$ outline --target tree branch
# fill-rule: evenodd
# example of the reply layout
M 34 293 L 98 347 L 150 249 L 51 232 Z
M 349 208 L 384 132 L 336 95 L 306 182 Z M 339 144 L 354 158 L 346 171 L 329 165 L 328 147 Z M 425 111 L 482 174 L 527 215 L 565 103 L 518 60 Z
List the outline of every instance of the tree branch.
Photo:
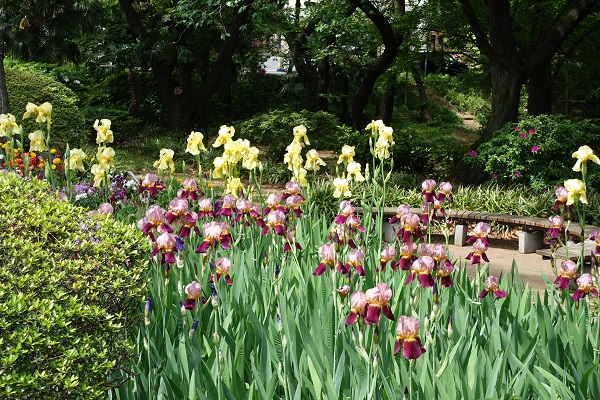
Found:
M 491 58 L 495 57 L 495 52 L 488 40 L 486 35 L 474 11 L 470 0 L 460 0 L 464 13 L 468 20 L 475 37 L 477 45 L 481 52 L 491 59 Z
M 526 69 L 525 72 L 526 76 L 530 76 L 543 66 L 549 62 L 559 49 L 567 38 L 584 18 L 590 13 L 597 4 L 597 0 L 580 0 L 566 15 L 557 22 L 553 28 L 549 30 L 545 38 L 525 60 Z

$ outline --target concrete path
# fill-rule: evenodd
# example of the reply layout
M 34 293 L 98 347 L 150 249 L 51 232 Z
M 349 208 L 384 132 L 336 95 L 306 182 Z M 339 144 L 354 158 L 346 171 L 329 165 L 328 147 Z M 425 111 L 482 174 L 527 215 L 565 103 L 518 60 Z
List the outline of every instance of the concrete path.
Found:
M 521 278 L 523 282 L 527 282 L 532 290 L 536 290 L 543 291 L 547 286 L 543 276 L 544 274 L 551 282 L 557 277 L 552 269 L 550 260 L 545 260 L 539 255 L 535 253 L 529 254 L 520 254 L 517 249 L 495 247 L 491 245 L 486 253 L 490 261 L 489 271 L 491 275 L 499 276 L 510 273 L 512 266 L 513 260 L 515 261 Z M 472 248 L 470 245 L 462 247 L 450 245 L 450 249 L 453 259 L 460 258 L 461 264 L 467 263 L 467 271 L 470 276 L 474 276 L 475 272 L 475 268 L 471 266 L 470 261 L 463 259 L 471 252 Z

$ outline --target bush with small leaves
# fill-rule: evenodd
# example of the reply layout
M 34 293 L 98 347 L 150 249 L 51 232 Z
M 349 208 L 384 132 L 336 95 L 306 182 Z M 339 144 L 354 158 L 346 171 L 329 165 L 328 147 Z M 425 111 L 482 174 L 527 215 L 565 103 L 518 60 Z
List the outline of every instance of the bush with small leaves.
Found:
M 261 114 L 250 119 L 234 124 L 236 137 L 247 139 L 259 145 L 268 146 L 268 157 L 277 162 L 282 162 L 287 147 L 293 139 L 293 127 L 303 124 L 307 129 L 307 133 L 311 144 L 308 148 L 323 149 L 333 148 L 339 142 L 337 134 L 339 121 L 334 115 L 322 111 L 314 112 L 303 110 L 298 112 L 287 110 L 276 110 Z
M 571 120 L 567 117 L 558 115 L 527 116 L 517 124 L 513 123 L 508 124 L 494 134 L 493 138 L 470 152 L 469 161 L 482 168 L 494 179 L 500 182 L 523 183 L 536 189 L 553 188 L 557 185 L 562 185 L 564 180 L 572 178 L 574 174 L 572 168 L 576 160 L 572 158 L 572 153 L 581 146 L 588 145 L 598 151 L 594 146 L 600 139 L 600 126 L 597 121 L 587 119 L 578 121 Z M 600 174 L 597 169 L 591 169 L 587 177 L 588 186 L 595 189 L 600 188 Z
M 147 243 L 138 230 L 104 215 L 89 216 L 87 211 L 59 199 L 46 183 L 35 180 L 23 180 L 13 174 L 0 175 L 0 268 L 0 394 L 0 398 L 40 398 L 49 399 L 81 398 L 92 399 L 105 397 L 107 390 L 117 383 L 110 380 L 113 374 L 127 366 L 132 353 L 128 338 L 131 328 L 139 323 L 146 280 Z

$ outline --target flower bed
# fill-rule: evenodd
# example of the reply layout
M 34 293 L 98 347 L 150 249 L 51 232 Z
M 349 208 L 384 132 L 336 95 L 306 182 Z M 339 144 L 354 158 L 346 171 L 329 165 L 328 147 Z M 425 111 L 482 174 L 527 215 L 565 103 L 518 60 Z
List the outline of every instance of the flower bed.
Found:
M 490 226 L 479 222 L 471 232 L 472 250 L 466 258 L 469 264 L 459 265 L 447 250 L 449 225 L 442 211 L 452 200 L 452 185 L 427 179 L 422 186 L 423 210 L 421 217 L 402 204 L 394 217 L 401 226 L 393 243 L 383 241 L 383 212 L 376 218 L 359 218 L 354 207 L 383 209 L 390 172 L 389 148 L 393 143 L 392 131 L 378 120 L 369 125 L 373 163 L 364 167 L 354 161 L 352 147 L 345 147 L 338 160 L 339 172 L 334 181 L 334 196 L 341 199 L 337 216 L 322 215 L 315 205 L 315 188 L 311 188 L 309 171 L 320 168 L 318 153 L 304 150 L 310 143 L 305 127 L 297 127 L 284 159 L 294 177 L 284 190 L 262 199 L 260 162 L 257 151 L 246 141 L 234 139 L 234 128 L 223 126 L 213 147 L 223 146 L 224 154 L 216 159 L 210 178 L 188 177 L 180 182 L 172 178 L 175 154 L 165 148 L 155 166 L 161 176 L 148 173 L 126 203 L 104 204 L 94 212 L 131 220 L 141 208 L 136 227 L 148 238 L 147 290 L 139 308 L 146 318 L 129 334 L 138 359 L 111 378 L 125 382 L 110 392 L 111 398 L 355 398 L 457 398 L 474 399 L 510 396 L 529 398 L 593 398 L 600 390 L 600 327 L 597 310 L 597 275 L 583 274 L 579 264 L 569 261 L 561 264 L 556 282 L 534 298 L 520 280 L 516 268 L 508 276 L 489 276 L 487 254 Z M 106 201 L 111 197 L 112 151 L 108 149 L 110 120 L 96 126 L 99 135 L 96 162 L 91 168 L 95 185 Z M 556 204 L 564 215 L 585 217 L 585 161 L 600 161 L 584 148 L 575 154 L 584 179 L 566 184 L 567 195 Z M 351 195 L 356 181 L 373 181 L 373 193 L 356 204 L 342 199 Z M 65 198 L 73 197 L 76 161 L 69 157 L 72 151 L 66 151 Z M 193 131 L 188 140 L 188 151 L 201 161 L 203 135 Z M 558 244 L 562 239 L 563 227 L 558 220 L 549 235 Z M 241 185 L 240 169 L 249 169 L 251 186 Z M 445 235 L 442 244 L 431 241 L 434 226 Z M 225 181 L 224 193 L 217 193 L 212 177 Z M 48 180 L 62 183 L 46 169 Z M 471 268 L 477 270 L 472 280 L 465 273 Z M 569 284 L 578 287 L 570 294 Z

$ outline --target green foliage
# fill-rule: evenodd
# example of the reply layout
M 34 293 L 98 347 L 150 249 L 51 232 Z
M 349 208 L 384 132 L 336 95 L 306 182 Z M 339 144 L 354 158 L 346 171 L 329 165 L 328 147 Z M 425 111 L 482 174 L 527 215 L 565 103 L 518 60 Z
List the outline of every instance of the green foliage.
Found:
M 526 117 L 517 125 L 510 123 L 494 134 L 493 139 L 481 145 L 477 150 L 478 154 L 474 157 L 470 157 L 470 161 L 484 168 L 486 172 L 497 177 L 499 182 L 522 182 L 535 188 L 552 188 L 556 185 L 561 185 L 565 179 L 575 178 L 575 174 L 572 170 L 575 161 L 571 156 L 580 146 L 587 145 L 593 146 L 600 141 L 600 127 L 596 121 L 590 120 L 573 121 L 563 116 L 555 115 L 542 115 L 535 117 Z M 596 189 L 600 188 L 600 168 L 589 166 L 587 179 L 588 185 Z
M 132 351 L 128 343 L 128 332 L 140 319 L 139 310 L 145 287 L 146 242 L 136 230 L 109 217 L 90 217 L 85 210 L 58 199 L 45 183 L 35 180 L 27 181 L 10 174 L 0 175 L 0 223 L 3 227 L 0 234 L 0 345 L 2 349 L 0 367 L 0 398 L 43 398 L 48 399 L 81 398 L 92 399 L 103 398 L 107 389 L 111 386 L 111 375 L 126 366 Z
M 47 102 L 52 103 L 52 122 L 51 145 L 58 143 L 62 145 L 69 143 L 71 147 L 77 147 L 86 142 L 90 127 L 86 126 L 83 115 L 78 106 L 77 96 L 68 88 L 48 75 L 34 68 L 27 68 L 27 66 L 6 67 L 6 77 L 11 111 L 23 127 L 26 135 L 35 130 L 46 132 L 46 126 L 38 124 L 33 117 L 20 121 L 21 117 L 25 111 L 26 104 L 31 102 L 37 105 Z
M 285 109 L 260 114 L 250 119 L 233 124 L 236 130 L 236 137 L 248 139 L 251 143 L 268 147 L 268 157 L 275 161 L 282 162 L 287 146 L 293 141 L 293 127 L 303 124 L 307 129 L 307 134 L 311 143 L 309 148 L 323 149 L 332 148 L 337 142 L 337 127 L 339 123 L 336 117 L 325 112 L 310 112 L 305 110 L 297 112 Z
M 569 297 L 551 287 L 536 298 L 519 278 L 516 266 L 500 279 L 500 289 L 508 292 L 505 299 L 479 298 L 488 272 L 485 265 L 480 266 L 474 278 L 467 276 L 468 267 L 464 265 L 453 276 L 453 287 L 439 287 L 439 303 L 435 303 L 430 291 L 415 284 L 405 285 L 406 271 L 378 270 L 381 239 L 377 234 L 381 222 L 362 218 L 366 231 L 359 246 L 366 254 L 364 265 L 367 275 L 361 278 L 336 273 L 328 268 L 324 275 L 315 278 L 310 273 L 321 260 L 316 251 L 327 239 L 333 222 L 311 211 L 312 193 L 307 193 L 308 212 L 296 222 L 295 235 L 303 250 L 283 254 L 278 236 L 262 235 L 256 225 L 232 224 L 231 234 L 235 241 L 230 250 L 215 248 L 202 257 L 193 250 L 204 239 L 192 235 L 186 240 L 182 254 L 183 267 L 173 267 L 168 281 L 160 264 L 154 264 L 149 292 L 155 304 L 147 324 L 140 324 L 139 333 L 132 338 L 139 351 L 132 379 L 110 393 L 113 399 L 155 398 L 161 395 L 165 398 L 327 398 L 376 399 L 397 398 L 408 386 L 411 399 L 454 398 L 474 399 L 491 398 L 592 398 L 600 389 L 599 355 L 595 350 L 600 342 L 600 325 L 587 298 L 576 306 Z M 393 353 L 397 322 L 381 317 L 377 325 L 366 325 L 361 319 L 350 328 L 344 322 L 352 307 L 348 297 L 339 297 L 335 289 L 349 283 L 354 291 L 370 288 L 379 282 L 388 283 L 393 293 L 388 305 L 397 319 L 400 315 L 418 316 L 420 323 L 419 336 L 427 352 L 413 362 Z M 180 288 L 198 280 L 207 299 L 211 290 L 207 281 L 214 274 L 208 266 L 221 255 L 230 258 L 232 286 L 227 286 L 223 279 L 214 279 L 214 293 L 204 305 L 198 300 L 193 310 L 183 309 L 179 303 L 187 297 Z M 349 248 L 340 244 L 339 261 L 345 261 Z M 460 265 L 459 255 L 452 254 L 449 258 Z
M 438 96 L 442 96 L 461 112 L 468 112 L 474 116 L 475 120 L 481 124 L 485 123 L 491 111 L 490 95 L 487 81 L 489 77 L 480 72 L 472 70 L 467 70 L 456 76 L 437 74 L 431 74 L 426 77 L 426 83 L 427 87 L 432 89 Z
M 393 123 L 395 144 L 390 149 L 394 163 L 394 170 L 415 173 L 419 175 L 435 174 L 442 175 L 450 170 L 460 156 L 465 153 L 467 146 L 454 131 L 449 129 L 449 125 L 444 122 L 429 124 L 424 124 L 407 121 Z M 362 163 L 368 162 L 371 158 L 369 143 L 370 132 L 362 131 L 356 131 L 343 125 L 339 130 L 340 141 L 337 143 L 336 150 L 340 150 L 343 145 L 355 146 L 355 159 Z

